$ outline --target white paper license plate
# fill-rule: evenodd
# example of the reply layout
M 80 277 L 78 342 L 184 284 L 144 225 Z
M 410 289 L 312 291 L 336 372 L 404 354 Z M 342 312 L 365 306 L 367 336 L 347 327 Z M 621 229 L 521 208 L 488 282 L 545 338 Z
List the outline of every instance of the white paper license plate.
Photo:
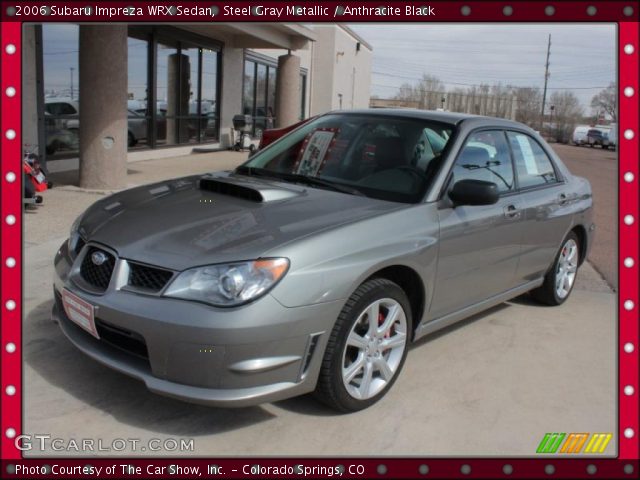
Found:
M 62 296 L 63 305 L 66 313 L 69 319 L 90 333 L 96 338 L 100 338 L 95 325 L 94 312 L 94 306 L 84 300 L 66 289 L 63 289 Z
M 45 175 L 44 174 L 40 172 L 35 177 L 38 183 L 43 183 L 45 179 Z

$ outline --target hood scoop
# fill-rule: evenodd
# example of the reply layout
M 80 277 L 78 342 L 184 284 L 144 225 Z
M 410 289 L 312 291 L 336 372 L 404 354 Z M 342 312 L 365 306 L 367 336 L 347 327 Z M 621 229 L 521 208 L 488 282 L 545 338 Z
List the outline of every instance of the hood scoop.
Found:
M 199 189 L 208 191 L 223 195 L 244 199 L 258 203 L 265 203 L 289 198 L 297 196 L 301 194 L 299 191 L 275 187 L 267 184 L 263 185 L 258 182 L 245 182 L 229 181 L 232 179 L 217 177 L 202 177 L 199 181 Z
M 259 190 L 246 186 L 228 182 L 222 181 L 220 179 L 208 178 L 201 178 L 199 181 L 199 189 L 209 191 L 220 194 L 248 200 L 259 203 L 263 202 L 264 198 Z

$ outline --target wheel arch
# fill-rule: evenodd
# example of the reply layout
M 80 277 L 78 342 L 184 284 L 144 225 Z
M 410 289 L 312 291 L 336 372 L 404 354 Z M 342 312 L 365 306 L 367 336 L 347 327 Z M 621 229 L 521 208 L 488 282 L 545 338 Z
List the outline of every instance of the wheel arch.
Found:
M 412 335 L 411 339 L 413 340 L 417 327 L 420 323 L 424 312 L 426 299 L 426 291 L 424 283 L 419 274 L 412 268 L 405 265 L 396 264 L 388 266 L 376 271 L 363 281 L 365 282 L 374 278 L 383 278 L 391 281 L 397 284 L 404 291 L 408 298 L 411 306 L 412 322 Z
M 580 256 L 578 265 L 582 265 L 586 257 L 586 253 L 588 249 L 588 237 L 586 228 L 583 225 L 579 224 L 572 228 L 571 232 L 575 233 L 578 238 L 579 244 L 579 250 Z

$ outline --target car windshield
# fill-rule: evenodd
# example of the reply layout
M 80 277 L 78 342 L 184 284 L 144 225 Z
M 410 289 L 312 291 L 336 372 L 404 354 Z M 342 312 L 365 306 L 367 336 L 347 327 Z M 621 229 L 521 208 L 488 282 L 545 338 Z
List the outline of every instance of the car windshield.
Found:
M 240 174 L 272 177 L 280 180 L 335 190 L 340 192 L 405 203 L 415 203 L 421 200 L 440 166 L 442 157 L 452 132 L 450 125 L 425 120 L 378 115 L 342 114 L 328 114 L 303 125 L 257 154 L 235 171 Z

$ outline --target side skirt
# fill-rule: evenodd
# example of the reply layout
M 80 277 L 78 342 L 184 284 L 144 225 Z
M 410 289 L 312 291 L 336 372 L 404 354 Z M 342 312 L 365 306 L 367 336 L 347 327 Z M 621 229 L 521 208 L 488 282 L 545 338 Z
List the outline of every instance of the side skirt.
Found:
M 539 278 L 495 296 L 475 304 L 446 315 L 439 318 L 424 322 L 416 329 L 414 340 L 415 340 L 444 328 L 464 319 L 518 296 L 542 285 L 545 278 Z

